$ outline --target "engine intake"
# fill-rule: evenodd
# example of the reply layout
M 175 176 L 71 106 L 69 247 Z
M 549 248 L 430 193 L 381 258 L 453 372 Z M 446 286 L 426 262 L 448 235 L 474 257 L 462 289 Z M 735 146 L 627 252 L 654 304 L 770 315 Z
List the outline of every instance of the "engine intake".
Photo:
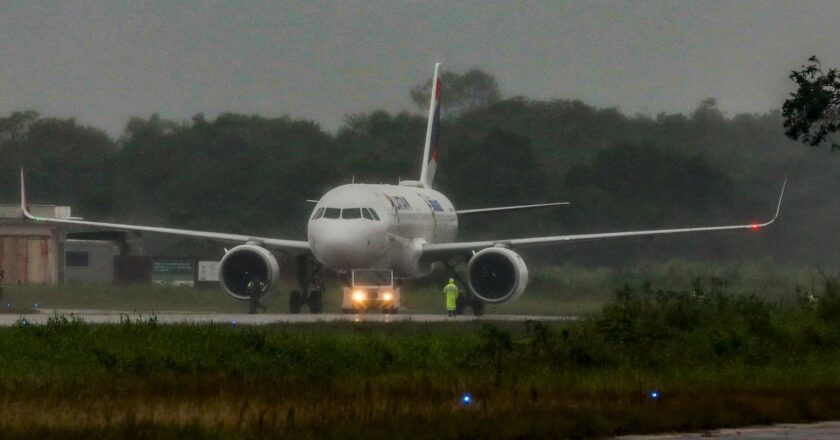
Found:
M 468 262 L 468 280 L 470 289 L 478 298 L 487 303 L 497 304 L 511 302 L 518 298 L 524 291 L 528 282 L 528 271 L 523 259 L 515 252 L 507 248 L 499 247 L 494 247 L 481 250 Z
M 228 251 L 221 260 L 219 268 L 219 281 L 223 289 L 234 298 L 241 300 L 248 300 L 247 284 L 255 274 L 264 284 L 263 296 L 268 293 L 278 284 L 279 276 L 279 265 L 274 255 L 266 249 L 257 245 L 247 244 L 238 246 Z

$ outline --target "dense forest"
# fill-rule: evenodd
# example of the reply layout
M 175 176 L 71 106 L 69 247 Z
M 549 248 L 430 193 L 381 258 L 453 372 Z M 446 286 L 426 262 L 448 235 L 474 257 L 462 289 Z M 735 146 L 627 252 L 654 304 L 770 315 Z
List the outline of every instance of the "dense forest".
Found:
M 436 184 L 459 208 L 569 200 L 571 206 L 534 214 L 511 214 L 463 219 L 461 238 L 490 238 L 748 222 L 770 218 L 784 177 L 790 180 L 779 223 L 758 233 L 741 232 L 590 243 L 530 252 L 542 262 L 619 263 L 634 259 L 686 258 L 695 260 L 755 258 L 824 266 L 840 263 L 840 237 L 833 229 L 840 214 L 840 203 L 830 189 L 838 186 L 837 155 L 825 150 L 810 150 L 785 138 L 781 113 L 725 115 L 712 100 L 702 101 L 691 114 L 626 115 L 616 108 L 597 108 L 577 100 L 539 101 L 521 97 L 503 97 L 491 81 L 486 99 L 464 90 L 444 118 L 441 136 L 442 149 Z M 27 168 L 32 203 L 72 205 L 74 214 L 89 218 L 303 239 L 311 202 L 333 186 L 350 182 L 395 183 L 400 179 L 414 179 L 419 175 L 426 121 L 422 110 L 423 90 L 420 86 L 410 89 L 419 111 L 394 114 L 382 111 L 349 115 L 342 127 L 332 134 L 311 120 L 224 113 L 211 120 L 199 114 L 187 121 L 172 121 L 155 116 L 131 119 L 118 139 L 71 119 L 44 118 L 35 112 L 17 112 L 0 118 L 0 196 L 6 203 L 16 203 L 18 195 L 17 169 Z M 162 248 L 169 253 L 207 253 L 213 244 L 174 240 Z

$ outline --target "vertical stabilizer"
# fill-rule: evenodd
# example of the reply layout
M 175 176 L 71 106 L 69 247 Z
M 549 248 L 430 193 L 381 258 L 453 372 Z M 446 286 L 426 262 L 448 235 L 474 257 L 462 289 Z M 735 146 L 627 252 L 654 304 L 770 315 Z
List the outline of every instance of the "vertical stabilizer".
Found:
M 439 144 L 440 108 L 441 86 L 439 75 L 439 70 L 442 63 L 436 63 L 434 73 L 431 92 L 429 115 L 425 143 L 423 163 L 421 170 L 420 181 L 424 187 L 431 188 L 434 179 L 439 158 Z

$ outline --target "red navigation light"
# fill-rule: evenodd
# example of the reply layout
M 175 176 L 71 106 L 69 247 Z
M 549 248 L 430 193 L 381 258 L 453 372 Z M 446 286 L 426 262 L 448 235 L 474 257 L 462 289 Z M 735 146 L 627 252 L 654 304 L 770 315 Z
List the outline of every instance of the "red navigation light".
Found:
M 752 230 L 756 231 L 760 229 L 760 225 L 758 224 L 754 224 L 751 226 Z

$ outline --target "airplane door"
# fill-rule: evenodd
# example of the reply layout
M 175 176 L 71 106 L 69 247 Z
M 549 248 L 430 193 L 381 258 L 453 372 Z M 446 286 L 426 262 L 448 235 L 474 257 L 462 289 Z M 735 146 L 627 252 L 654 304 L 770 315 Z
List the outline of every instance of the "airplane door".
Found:
M 438 233 L 438 217 L 436 209 L 434 209 L 433 201 L 426 199 L 428 209 L 431 214 L 432 222 L 432 237 L 437 237 Z
M 388 196 L 380 193 L 381 194 L 376 194 L 385 202 L 381 205 L 384 207 L 386 214 L 390 216 L 394 221 L 397 226 L 398 231 L 401 231 L 400 220 L 394 201 Z

